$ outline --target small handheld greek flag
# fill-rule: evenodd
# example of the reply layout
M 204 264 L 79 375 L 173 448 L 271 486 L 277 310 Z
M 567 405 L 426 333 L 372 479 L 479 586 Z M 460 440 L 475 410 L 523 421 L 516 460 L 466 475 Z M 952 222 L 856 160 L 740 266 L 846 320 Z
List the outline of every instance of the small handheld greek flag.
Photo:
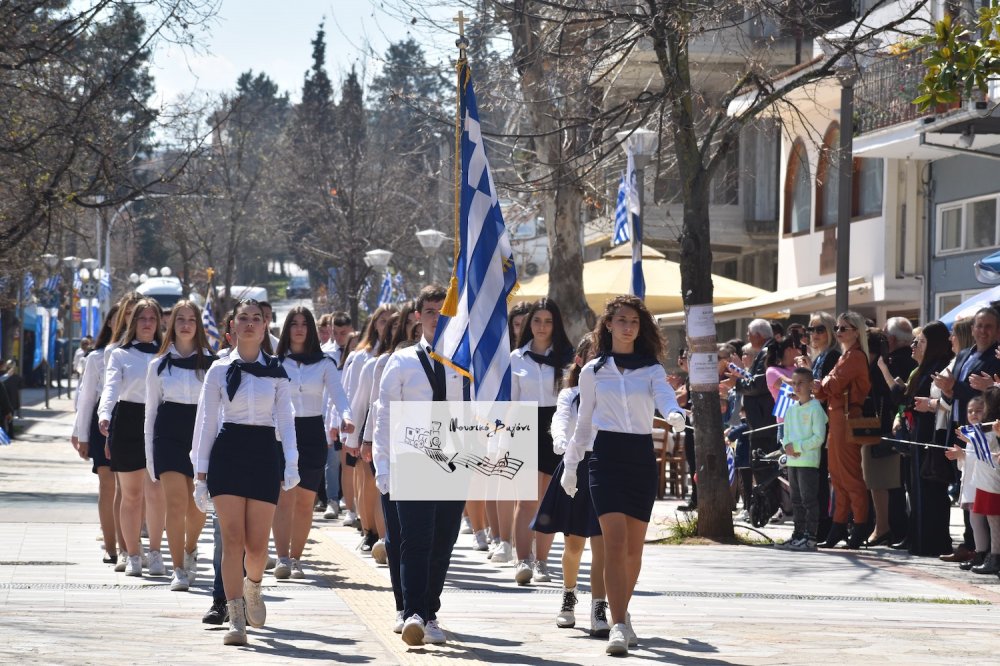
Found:
M 736 467 L 733 449 L 727 445 L 726 449 L 727 467 L 728 473 L 729 485 L 732 486 L 736 478 Z
M 747 380 L 752 380 L 752 376 L 750 372 L 746 369 L 739 366 L 733 362 L 729 362 L 727 367 L 730 371 L 738 373 L 742 379 Z
M 784 418 L 790 405 L 796 400 L 792 386 L 786 383 L 782 383 L 772 413 L 776 418 Z
M 971 444 L 976 457 L 979 461 L 988 463 L 991 467 L 995 468 L 995 464 L 991 455 L 988 441 L 979 424 L 962 426 L 959 431 L 967 438 Z

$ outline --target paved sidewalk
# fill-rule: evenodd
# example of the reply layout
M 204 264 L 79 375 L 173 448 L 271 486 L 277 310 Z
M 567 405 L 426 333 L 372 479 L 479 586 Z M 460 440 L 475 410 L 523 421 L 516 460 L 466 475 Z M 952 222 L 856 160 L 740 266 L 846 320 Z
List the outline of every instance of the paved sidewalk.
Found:
M 587 636 L 589 593 L 582 593 L 577 629 L 557 629 L 553 619 L 560 606 L 559 541 L 550 560 L 555 582 L 519 588 L 512 581 L 512 568 L 492 565 L 461 535 L 440 616 L 453 641 L 446 646 L 410 649 L 390 629 L 393 610 L 387 570 L 356 550 L 358 534 L 334 521 L 317 520 L 305 557 L 306 581 L 276 581 L 269 574 L 264 580 L 269 626 L 251 632 L 247 648 L 222 647 L 221 629 L 200 624 L 200 617 L 210 603 L 211 533 L 202 535 L 199 581 L 190 593 L 170 593 L 168 577 L 127 578 L 101 563 L 96 516 L 96 480 L 68 443 L 71 402 L 54 398 L 50 412 L 30 404 L 23 409 L 28 432 L 9 447 L 0 447 L 0 663 L 106 664 L 123 663 L 286 663 L 294 659 L 315 663 L 442 664 L 452 661 L 513 664 L 596 664 L 614 661 L 603 654 L 604 642 Z M 631 609 L 641 646 L 630 653 L 633 660 L 681 664 L 789 664 L 873 661 L 895 664 L 960 664 L 994 662 L 1000 579 L 970 575 L 950 565 L 880 549 L 864 553 L 785 553 L 764 546 L 647 546 L 643 572 Z M 671 520 L 678 502 L 658 502 L 656 519 Z M 764 533 L 781 538 L 791 526 L 769 526 Z M 585 590 L 590 559 L 585 559 L 582 585 Z

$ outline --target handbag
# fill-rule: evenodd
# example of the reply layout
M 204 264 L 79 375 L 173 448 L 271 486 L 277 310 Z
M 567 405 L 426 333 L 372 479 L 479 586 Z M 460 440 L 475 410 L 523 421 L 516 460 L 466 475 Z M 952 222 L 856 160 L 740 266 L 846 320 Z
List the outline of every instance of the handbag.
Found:
M 881 419 L 877 416 L 871 416 L 849 417 L 849 389 L 844 391 L 845 405 L 845 415 L 849 436 L 855 443 L 865 446 L 872 446 L 880 444 L 882 439 L 882 428 Z

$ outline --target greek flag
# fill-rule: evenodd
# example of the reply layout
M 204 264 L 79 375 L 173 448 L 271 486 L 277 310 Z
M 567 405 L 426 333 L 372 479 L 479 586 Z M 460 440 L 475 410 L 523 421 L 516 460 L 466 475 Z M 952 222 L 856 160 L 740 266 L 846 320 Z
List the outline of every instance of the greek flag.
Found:
M 980 425 L 971 425 L 961 426 L 960 431 L 969 441 L 972 445 L 976 458 L 981 462 L 986 462 L 994 469 L 996 466 L 990 453 L 990 449 L 988 441 Z
M 73 279 L 72 285 L 73 289 L 77 291 L 81 288 L 83 283 L 78 270 L 74 270 Z
M 391 304 L 392 300 L 392 279 L 388 273 L 386 273 L 380 289 L 377 305 L 380 306 Z
M 792 386 L 786 383 L 782 383 L 780 387 L 778 395 L 772 413 L 777 418 L 784 418 L 787 411 L 791 404 L 796 400 Z
M 642 267 L 642 245 L 641 214 L 638 189 L 642 184 L 637 183 L 636 173 L 632 151 L 628 149 L 627 154 L 627 162 L 626 177 L 627 184 L 625 202 L 630 220 L 630 234 L 632 246 L 632 271 L 631 294 L 643 300 L 645 292 L 645 285 Z
M 99 285 L 99 300 L 102 302 L 107 302 L 110 300 L 112 292 L 111 279 L 107 271 L 105 271 L 100 280 Z
M 406 300 L 406 295 L 403 286 L 403 277 L 402 273 L 397 273 L 393 281 L 393 286 L 395 297 L 395 301 L 398 303 Z
M 727 465 L 729 485 L 731 486 L 735 483 L 736 477 L 736 467 L 733 449 L 727 445 L 726 450 Z
M 0 427 L 0 445 L 11 445 L 11 441 L 10 437 L 2 427 Z
M 746 369 L 739 366 L 733 362 L 729 362 L 727 367 L 730 371 L 738 373 L 742 379 L 747 380 L 752 380 L 752 376 L 750 372 Z
M 612 243 L 613 247 L 622 244 L 630 240 L 629 218 L 626 202 L 629 195 L 627 182 L 623 173 L 620 180 L 614 217 L 614 230 Z
M 24 298 L 30 297 L 33 290 L 35 286 L 35 281 L 33 276 L 31 272 L 25 274 L 23 281 L 23 294 Z
M 202 323 L 210 346 L 213 352 L 217 352 L 221 344 L 221 337 L 214 315 L 210 288 L 209 297 L 202 312 Z
M 54 291 L 58 289 L 61 283 L 61 274 L 57 273 L 47 279 L 44 285 L 43 289 L 47 291 Z
M 466 61 L 461 60 L 459 66 L 459 116 L 461 123 L 461 177 L 459 227 L 456 241 L 459 245 L 459 253 L 436 331 L 433 345 L 435 358 L 453 367 L 473 381 L 473 400 L 510 400 L 510 344 L 507 321 L 507 302 L 517 285 L 517 275 L 509 237 L 505 227 L 487 159 L 470 69 Z

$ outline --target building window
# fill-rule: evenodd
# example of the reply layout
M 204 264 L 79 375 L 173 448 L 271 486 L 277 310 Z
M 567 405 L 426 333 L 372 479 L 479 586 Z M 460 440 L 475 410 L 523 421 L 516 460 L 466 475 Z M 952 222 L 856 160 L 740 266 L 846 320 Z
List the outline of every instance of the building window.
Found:
M 793 234 L 810 231 L 811 217 L 812 180 L 805 145 L 801 139 L 796 139 L 792 147 L 787 168 L 785 186 L 784 233 Z
M 1000 245 L 1000 235 L 998 229 L 998 195 L 950 203 L 939 207 L 937 215 L 937 253 L 943 254 L 982 250 Z
M 946 314 L 960 305 L 967 300 L 985 290 L 980 289 L 963 291 L 940 293 L 936 295 L 936 318 L 939 319 Z
M 853 160 L 852 201 L 852 218 L 861 218 L 882 215 L 884 162 L 882 159 L 859 158 Z
M 837 225 L 839 196 L 839 147 L 840 137 L 839 124 L 835 122 L 828 127 L 820 150 L 817 170 L 816 185 L 816 200 L 817 204 L 816 219 L 816 228 Z

